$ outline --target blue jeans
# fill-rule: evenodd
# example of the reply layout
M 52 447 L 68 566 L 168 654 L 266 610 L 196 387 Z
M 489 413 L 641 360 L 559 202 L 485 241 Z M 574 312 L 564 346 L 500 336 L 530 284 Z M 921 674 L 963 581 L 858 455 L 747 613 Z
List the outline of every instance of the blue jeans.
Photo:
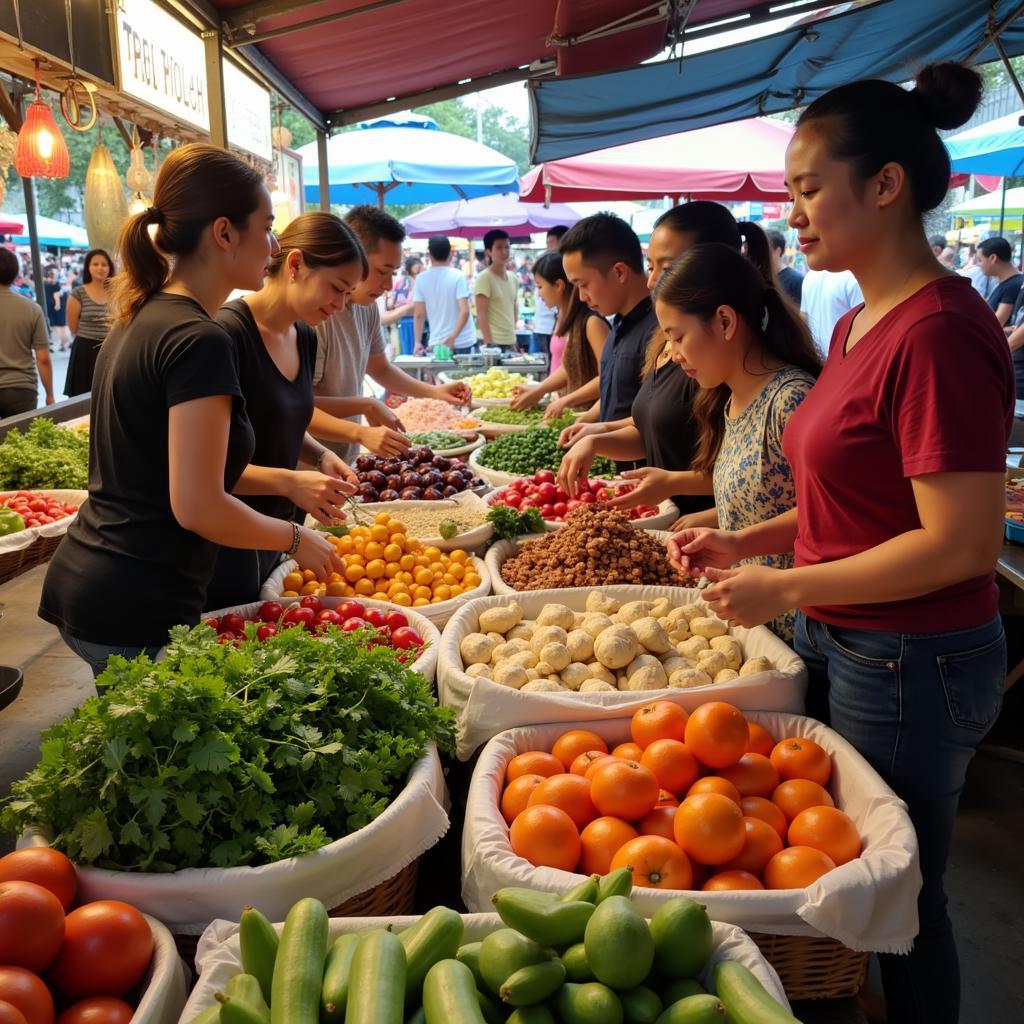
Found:
M 919 931 L 909 956 L 879 955 L 890 1024 L 956 1024 L 959 1018 L 960 990 L 959 965 L 943 881 L 959 799 L 968 765 L 977 747 L 1000 713 L 1006 669 L 1006 643 L 999 617 L 977 627 L 943 634 L 901 634 L 839 628 L 797 614 L 795 648 L 809 668 L 808 713 L 824 704 L 832 727 L 853 745 L 908 806 L 918 839 L 923 885 L 918 899 Z
M 112 655 L 118 655 L 130 659 L 144 653 L 148 655 L 151 659 L 155 659 L 161 647 L 102 645 L 81 640 L 74 637 L 62 629 L 60 633 L 63 640 L 72 651 L 89 664 L 95 679 L 105 670 L 108 658 Z

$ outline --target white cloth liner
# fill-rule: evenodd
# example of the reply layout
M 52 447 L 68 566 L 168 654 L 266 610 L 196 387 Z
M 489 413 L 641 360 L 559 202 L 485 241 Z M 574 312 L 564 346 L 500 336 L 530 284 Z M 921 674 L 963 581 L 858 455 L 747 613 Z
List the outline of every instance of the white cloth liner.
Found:
M 289 908 L 300 898 L 313 895 L 331 909 L 389 879 L 434 845 L 448 831 L 447 796 L 440 760 L 433 744 L 413 767 L 405 787 L 383 813 L 367 826 L 312 853 L 254 867 L 187 869 L 171 873 L 125 872 L 78 866 L 79 895 L 83 903 L 99 899 L 120 899 L 161 920 L 176 934 L 201 934 L 210 922 L 218 918 L 237 919 L 246 905 L 254 904 L 272 920 L 283 920 Z M 30 830 L 19 839 L 18 847 L 39 844 L 42 834 Z
M 411 610 L 419 613 L 439 627 L 443 627 L 459 608 L 469 600 L 490 594 L 491 584 L 490 575 L 484 560 L 475 556 L 471 556 L 472 563 L 482 583 L 476 588 L 450 600 L 414 609 L 388 604 L 388 608 L 393 607 L 403 611 Z M 265 581 L 260 594 L 261 600 L 272 600 L 280 602 L 287 607 L 300 601 L 301 597 L 285 598 L 280 596 L 283 589 L 283 580 L 290 572 L 298 568 L 297 561 L 290 559 L 281 563 Z M 358 595 L 352 600 L 363 600 Z
M 173 937 L 166 927 L 153 917 L 146 915 L 154 940 L 154 950 L 152 959 L 143 982 L 145 988 L 129 1024 L 176 1024 L 185 1006 L 191 980 L 190 973 L 179 956 Z
M 77 512 L 55 522 L 9 534 L 0 538 L 0 555 L 20 551 L 29 547 L 40 539 L 62 536 L 76 517 Z M 88 498 L 88 491 L 75 489 L 47 490 L 25 488 L 36 494 L 56 498 L 67 504 L 81 505 Z M 0 491 L 0 500 L 15 496 L 17 490 Z
M 189 1024 L 200 1013 L 214 1004 L 214 993 L 221 991 L 241 967 L 237 923 L 225 920 L 213 921 L 200 940 L 196 960 L 200 976 L 181 1017 L 181 1024 Z M 723 960 L 736 961 L 748 968 L 771 995 L 788 1011 L 790 1007 L 778 976 L 756 945 L 742 930 L 732 925 L 713 921 L 713 946 L 708 965 L 699 978 L 709 992 L 714 992 L 713 979 L 714 965 Z M 362 933 L 377 929 L 388 929 L 399 932 L 415 923 L 419 917 L 400 917 L 390 918 L 334 918 L 329 921 L 330 942 L 342 934 Z M 491 932 L 505 927 L 498 915 L 491 913 L 462 915 L 465 925 L 464 942 L 478 941 Z M 275 926 L 279 932 L 283 925 L 279 923 Z
M 729 630 L 742 645 L 747 658 L 763 655 L 771 659 L 775 670 L 742 677 L 731 682 L 688 689 L 578 693 L 525 692 L 466 675 L 458 645 L 467 634 L 476 631 L 480 611 L 508 604 L 508 596 L 492 596 L 471 601 L 451 618 L 442 635 L 438 671 L 438 689 L 441 703 L 455 707 L 458 713 L 457 756 L 466 761 L 481 744 L 502 731 L 518 726 L 564 722 L 567 729 L 580 718 L 618 718 L 655 699 L 669 699 L 689 710 L 710 699 L 729 701 L 742 709 L 803 712 L 807 681 L 806 666 L 796 653 L 765 627 L 750 629 L 736 627 Z M 609 587 L 519 592 L 513 596 L 531 620 L 549 603 L 562 603 L 575 611 L 584 611 L 587 596 L 595 590 L 622 601 L 668 598 L 678 607 L 699 600 L 699 591 L 668 587 L 618 585 Z
M 831 754 L 834 768 L 828 788 L 835 801 L 856 823 L 865 846 L 860 857 L 823 876 L 807 889 L 699 893 L 713 919 L 730 922 L 751 931 L 785 935 L 830 935 L 852 950 L 894 953 L 907 953 L 918 930 L 917 897 L 921 884 L 916 836 L 905 805 L 848 742 L 823 724 L 805 717 L 775 712 L 748 712 L 747 718 L 765 727 L 777 740 L 796 735 L 813 739 Z M 491 740 L 481 754 L 470 785 L 463 838 L 463 897 L 470 911 L 489 907 L 492 894 L 503 886 L 529 886 L 563 893 L 583 881 L 583 876 L 553 868 L 535 867 L 511 851 L 508 829 L 498 807 L 507 761 L 526 750 L 549 750 L 566 726 L 546 725 L 511 730 Z M 629 739 L 629 717 L 609 720 L 573 723 L 574 727 L 590 729 L 613 744 Z M 632 899 L 648 916 L 677 891 L 635 887 Z
M 368 608 L 377 608 L 386 613 L 397 610 L 406 616 L 411 627 L 417 631 L 427 644 L 420 655 L 409 667 L 425 677 L 429 682 L 434 683 L 440 643 L 440 633 L 437 627 L 424 616 L 418 614 L 418 609 L 406 608 L 366 598 L 324 597 L 320 599 L 324 608 L 336 609 L 340 603 L 350 600 L 357 601 Z M 212 617 L 219 618 L 228 613 L 237 613 L 247 619 L 256 615 L 264 602 L 260 601 L 242 605 L 203 613 L 202 620 Z M 294 604 L 294 600 L 286 603 L 278 599 L 273 599 L 287 608 Z

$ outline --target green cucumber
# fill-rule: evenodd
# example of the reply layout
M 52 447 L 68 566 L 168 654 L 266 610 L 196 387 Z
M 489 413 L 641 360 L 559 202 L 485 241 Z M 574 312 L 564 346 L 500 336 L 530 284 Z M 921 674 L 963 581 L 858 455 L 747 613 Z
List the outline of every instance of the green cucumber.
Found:
M 669 1005 L 658 1018 L 656 1024 L 727 1024 L 728 1019 L 724 1005 L 716 996 L 707 994 L 691 996 Z
M 585 945 L 582 941 L 568 948 L 562 955 L 561 959 L 566 969 L 567 979 L 572 982 L 583 982 L 597 980 L 587 960 Z
M 507 1009 L 503 1007 L 488 995 L 477 988 L 477 995 L 482 1014 L 487 1024 L 506 1024 L 506 1017 Z
M 264 1000 L 270 1002 L 274 966 L 279 946 L 279 935 L 269 920 L 261 913 L 251 906 L 245 906 L 240 919 L 239 941 L 242 968 L 245 973 L 255 976 L 259 981 Z
M 320 1024 L 341 1024 L 345 1019 L 352 960 L 360 941 L 359 934 L 345 934 L 337 938 L 327 953 L 320 997 Z
M 230 998 L 247 1004 L 257 1011 L 268 1021 L 270 1017 L 269 1008 L 263 996 L 259 981 L 255 976 L 245 973 L 240 973 L 231 978 L 225 988 L 225 994 Z
M 705 906 L 687 897 L 677 897 L 661 905 L 650 920 L 650 930 L 655 946 L 655 965 L 660 974 L 667 979 L 694 978 L 702 971 L 710 955 L 713 943 L 711 924 Z
M 319 1024 L 320 995 L 327 949 L 328 929 L 328 915 L 323 903 L 313 898 L 304 898 L 293 905 L 286 918 L 274 967 L 271 1000 L 271 1024 Z
M 264 1016 L 258 1009 L 237 998 L 232 998 L 221 992 L 217 992 L 214 997 L 220 1005 L 219 1021 L 223 1024 L 266 1024 L 269 1018 Z
M 588 879 L 568 892 L 560 898 L 562 902 L 568 903 L 578 901 L 584 901 L 596 904 L 599 891 L 599 885 L 601 877 L 599 874 L 592 874 Z
M 473 974 L 468 967 L 454 959 L 446 959 L 435 964 L 427 973 L 423 987 L 423 1006 L 426 1024 L 486 1024 L 481 1008 Z M 375 1024 L 387 1024 L 383 1019 Z
M 555 993 L 566 979 L 566 969 L 561 960 L 555 959 L 521 968 L 512 974 L 501 987 L 500 996 L 503 1002 L 515 1007 L 531 1005 L 541 1003 Z
M 498 891 L 492 898 L 496 911 L 508 927 L 512 928 L 543 946 L 563 946 L 573 944 L 581 939 L 587 924 L 596 909 L 594 903 L 583 901 L 563 902 L 547 894 L 528 889 L 507 887 Z
M 632 989 L 618 993 L 624 1012 L 624 1024 L 655 1024 L 664 1007 L 661 998 L 651 989 L 645 986 L 639 986 Z
M 541 1004 L 527 1007 L 518 1008 L 508 1019 L 506 1024 L 557 1024 L 551 1010 Z
M 455 957 L 462 941 L 464 928 L 462 918 L 456 911 L 444 906 L 437 906 L 422 916 L 418 922 L 398 935 L 406 953 L 406 997 L 409 1002 L 418 1002 L 427 972 L 438 961 Z
M 456 952 L 456 959 L 466 965 L 474 975 L 478 988 L 486 988 L 486 983 L 480 969 L 480 952 L 482 943 L 479 941 L 462 945 Z
M 765 989 L 755 976 L 744 966 L 734 961 L 725 960 L 718 963 L 714 970 L 715 989 L 733 1024 L 799 1024 L 796 1018 L 782 1007 Z
M 506 928 L 490 933 L 482 940 L 479 959 L 480 969 L 487 987 L 494 995 L 499 995 L 502 986 L 513 973 L 523 967 L 553 959 L 551 953 L 537 943 L 516 931 Z
M 404 1019 L 406 960 L 405 949 L 398 937 L 390 932 L 381 929 L 365 933 L 356 949 L 351 966 L 345 1024 L 402 1024 Z
M 629 897 L 632 891 L 633 883 L 633 868 L 628 866 L 616 870 L 604 876 L 599 882 L 597 901 L 598 905 L 608 898 L 615 895 Z

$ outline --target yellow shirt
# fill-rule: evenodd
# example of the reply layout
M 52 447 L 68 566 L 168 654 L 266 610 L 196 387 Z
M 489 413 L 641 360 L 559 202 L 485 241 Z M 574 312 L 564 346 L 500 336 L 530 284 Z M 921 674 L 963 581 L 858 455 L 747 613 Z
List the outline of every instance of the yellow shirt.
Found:
M 515 274 L 507 272 L 504 280 L 489 269 L 478 275 L 474 290 L 474 296 L 483 295 L 489 299 L 487 314 L 492 340 L 495 345 L 512 346 L 516 345 L 515 314 L 519 281 Z

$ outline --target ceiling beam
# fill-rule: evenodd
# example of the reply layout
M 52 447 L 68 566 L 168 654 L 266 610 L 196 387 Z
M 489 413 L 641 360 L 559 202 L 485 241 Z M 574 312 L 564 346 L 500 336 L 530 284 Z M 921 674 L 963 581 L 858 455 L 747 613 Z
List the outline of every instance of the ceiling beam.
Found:
M 0 81 L 0 114 L 6 122 L 11 131 L 19 132 L 22 126 L 23 121 L 20 109 L 20 99 L 16 102 L 7 89 L 3 81 Z
M 289 13 L 326 2 L 323 0 L 255 0 L 255 1 L 236 8 L 224 17 L 224 23 L 231 29 L 240 29 L 245 28 L 267 18 Z
M 403 4 L 407 0 L 374 0 L 357 8 L 341 11 L 302 21 L 261 32 L 255 32 L 255 26 L 249 21 L 252 31 L 236 29 L 228 46 L 235 47 L 257 43 L 317 27 L 345 20 L 364 14 Z

